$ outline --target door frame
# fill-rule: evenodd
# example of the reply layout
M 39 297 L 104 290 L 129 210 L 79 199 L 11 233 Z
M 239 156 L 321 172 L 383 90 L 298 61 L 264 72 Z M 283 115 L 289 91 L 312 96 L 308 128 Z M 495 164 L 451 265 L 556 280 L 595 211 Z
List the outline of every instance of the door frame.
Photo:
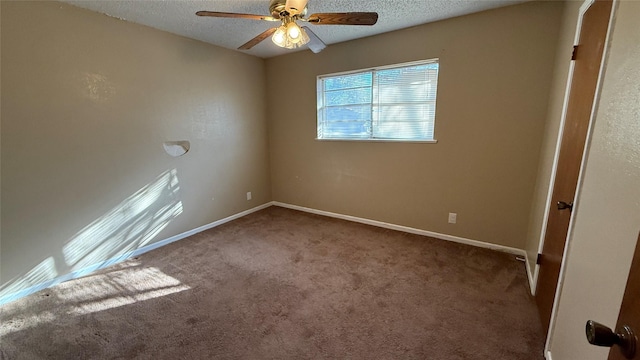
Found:
M 585 166 L 588 156 L 588 150 L 591 143 L 594 121 L 599 103 L 603 77 L 610 46 L 611 32 L 614 24 L 615 14 L 619 0 L 612 0 L 612 6 L 597 83 L 583 152 L 575 195 L 573 201 L 573 209 L 568 228 L 558 280 L 556 288 L 549 327 L 545 342 L 544 353 L 546 360 L 551 360 L 550 343 L 555 327 L 556 314 L 563 283 L 568 251 L 571 243 L 574 225 L 574 215 L 579 205 L 579 199 L 582 188 Z M 545 239 L 554 188 L 558 167 L 558 162 L 563 138 L 570 92 L 575 68 L 575 62 L 569 59 L 570 63 L 568 76 L 565 88 L 563 104 L 552 169 L 549 180 L 549 189 L 547 195 L 545 211 L 539 239 L 538 254 L 542 253 Z M 579 10 L 573 45 L 578 45 L 584 16 L 588 9 L 596 0 L 584 0 Z M 540 265 L 536 263 L 530 284 L 532 295 L 535 295 Z

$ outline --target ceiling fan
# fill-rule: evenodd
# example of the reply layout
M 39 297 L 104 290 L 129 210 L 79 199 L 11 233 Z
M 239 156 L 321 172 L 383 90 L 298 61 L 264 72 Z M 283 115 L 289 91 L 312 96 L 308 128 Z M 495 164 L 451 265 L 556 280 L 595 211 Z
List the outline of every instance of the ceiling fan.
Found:
M 240 50 L 249 50 L 270 36 L 275 44 L 280 47 L 292 49 L 308 44 L 309 48 L 315 53 L 322 51 L 327 45 L 312 31 L 306 26 L 298 26 L 297 21 L 307 22 L 316 25 L 373 25 L 377 22 L 378 14 L 374 12 L 317 13 L 307 17 L 307 0 L 271 0 L 269 8 L 271 16 L 248 14 L 207 11 L 197 11 L 196 15 L 201 16 L 235 18 L 281 22 L 279 27 L 270 28 L 239 47 Z

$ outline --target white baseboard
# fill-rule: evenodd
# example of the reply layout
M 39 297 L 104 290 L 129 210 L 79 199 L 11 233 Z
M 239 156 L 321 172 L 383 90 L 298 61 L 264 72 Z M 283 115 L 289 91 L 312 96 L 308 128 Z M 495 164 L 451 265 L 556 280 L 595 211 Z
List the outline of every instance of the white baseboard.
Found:
M 133 251 L 128 257 L 134 257 L 174 242 L 196 234 L 221 225 L 223 224 L 269 207 L 273 205 L 273 202 L 269 202 L 264 204 L 227 217 L 202 226 L 154 243 Z
M 209 229 L 213 228 L 260 210 L 264 209 L 273 205 L 273 202 L 269 202 L 213 222 L 185 232 L 123 254 L 60 276 L 15 292 L 0 296 L 0 306 L 36 292 L 50 287 L 60 283 L 88 275 L 93 272 L 142 254 Z
M 531 270 L 528 256 L 527 255 L 525 251 L 525 258 L 526 270 L 529 283 L 530 291 L 531 295 L 534 297 L 535 293 L 536 284 L 534 280 L 534 276 Z
M 438 233 L 420 229 L 403 226 L 374 220 L 324 211 L 275 201 L 274 200 L 273 205 L 315 214 L 356 222 L 379 227 L 435 238 L 469 245 L 498 251 L 512 254 L 522 256 L 526 259 L 526 253 L 524 250 L 506 246 L 479 241 L 451 235 Z
M 15 292 L 0 296 L 0 305 L 10 302 L 60 283 L 87 275 L 92 272 L 102 269 L 125 260 L 142 254 L 223 224 L 271 206 L 276 206 L 360 223 L 439 239 L 498 251 L 524 257 L 528 261 L 527 255 L 524 250 L 486 242 L 414 228 L 368 219 L 309 208 L 280 202 L 272 201 L 199 227 L 151 244 L 121 255 L 84 268 L 29 287 Z M 527 273 L 530 284 L 532 284 L 532 277 L 527 263 Z
M 548 360 L 552 360 L 552 356 L 550 351 L 546 351 L 545 354 L 545 359 Z

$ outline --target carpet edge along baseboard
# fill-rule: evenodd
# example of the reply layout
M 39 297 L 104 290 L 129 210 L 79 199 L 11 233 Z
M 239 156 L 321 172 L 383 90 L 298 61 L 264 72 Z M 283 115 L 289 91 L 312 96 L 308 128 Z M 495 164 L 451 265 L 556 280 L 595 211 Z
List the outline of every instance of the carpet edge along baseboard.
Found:
M 85 276 L 93 272 L 123 261 L 196 234 L 269 207 L 276 206 L 304 212 L 356 222 L 383 228 L 430 237 L 442 240 L 455 242 L 521 256 L 527 259 L 526 251 L 511 247 L 440 233 L 409 227 L 363 218 L 314 209 L 276 201 L 272 201 L 210 223 L 139 248 L 121 255 L 117 256 L 52 279 L 21 289 L 4 294 L 0 290 L 0 306 L 36 292 L 66 281 Z M 526 266 L 530 286 L 532 282 L 529 266 Z
M 263 204 L 204 225 L 153 243 L 108 259 L 56 277 L 21 289 L 11 290 L 12 284 L 10 280 L 6 289 L 0 289 L 0 306 L 66 281 L 71 280 L 85 276 L 95 271 L 100 270 L 133 257 L 141 255 L 145 253 L 215 227 L 269 207 L 273 205 L 272 201 Z M 28 275 L 24 274 L 18 278 L 25 278 Z

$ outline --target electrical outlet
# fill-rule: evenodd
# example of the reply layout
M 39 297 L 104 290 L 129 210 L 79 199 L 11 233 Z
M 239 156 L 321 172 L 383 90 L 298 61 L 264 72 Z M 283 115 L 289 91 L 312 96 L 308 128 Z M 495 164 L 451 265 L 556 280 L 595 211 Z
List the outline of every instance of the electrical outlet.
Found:
M 455 224 L 457 220 L 457 213 L 449 213 L 448 219 L 448 223 Z
M 252 199 L 252 194 L 251 192 L 247 192 L 246 195 L 248 201 Z

